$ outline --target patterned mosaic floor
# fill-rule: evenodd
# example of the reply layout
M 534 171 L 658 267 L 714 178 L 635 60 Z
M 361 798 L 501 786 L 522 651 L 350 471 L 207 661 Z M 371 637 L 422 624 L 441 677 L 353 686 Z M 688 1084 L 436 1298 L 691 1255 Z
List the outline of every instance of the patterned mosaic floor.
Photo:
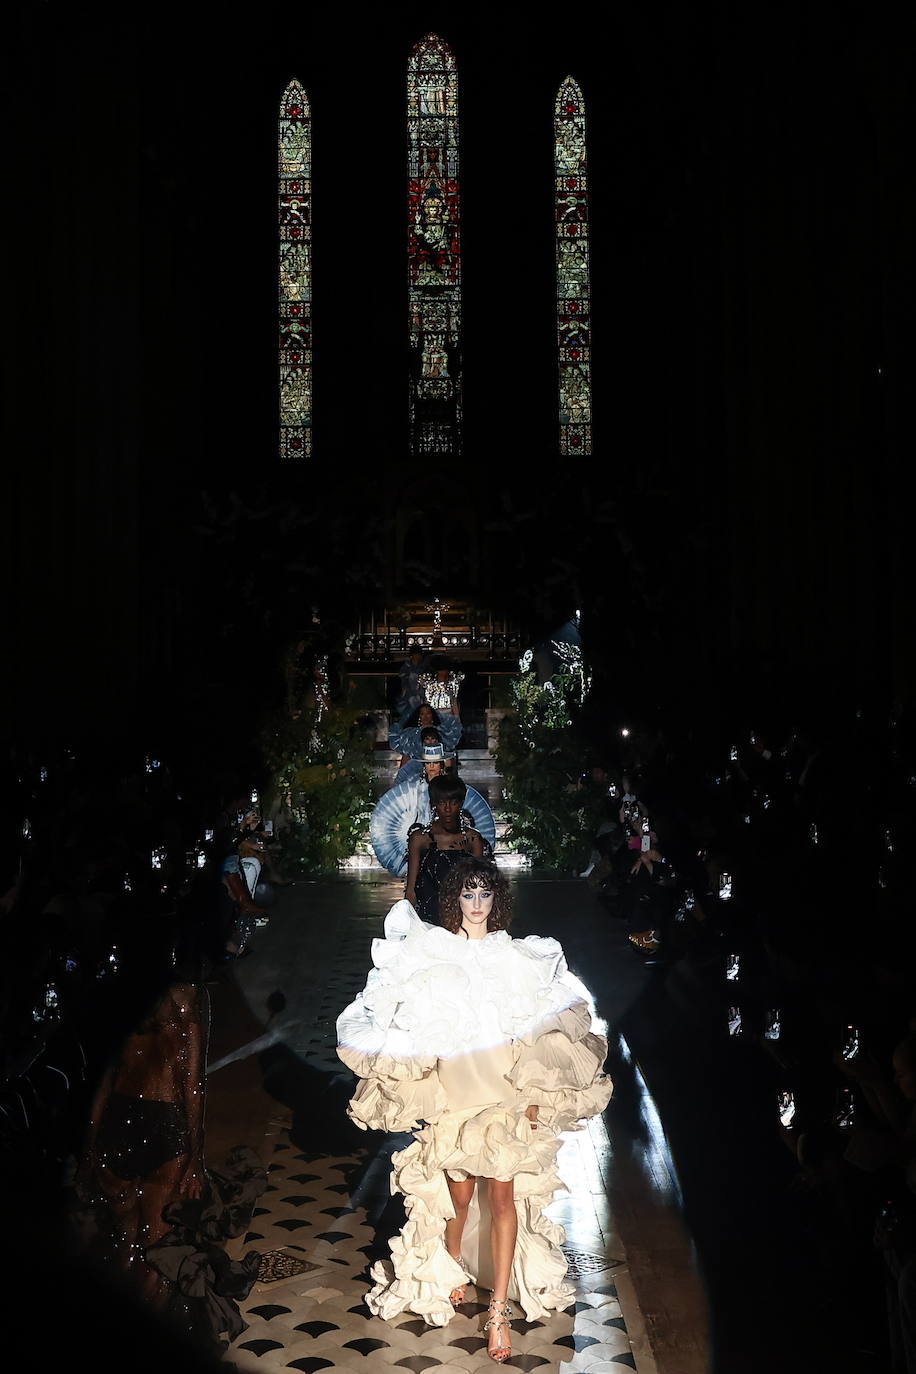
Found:
M 365 983 L 367 945 L 390 901 L 386 888 L 366 888 L 364 908 L 349 910 L 336 897 L 334 941 L 311 946 L 307 956 L 294 942 L 304 931 L 320 929 L 321 888 L 307 891 L 309 925 L 288 923 L 271 920 L 271 941 L 244 976 L 261 980 L 247 989 L 253 1006 L 264 1001 L 271 986 L 282 986 L 286 1002 L 275 1032 L 293 1072 L 289 1093 L 272 1092 L 294 1106 L 291 1114 L 280 1108 L 261 1151 L 269 1170 L 270 1184 L 254 1214 L 248 1235 L 233 1244 L 233 1254 L 256 1249 L 263 1255 L 261 1277 L 241 1309 L 249 1325 L 226 1354 L 225 1361 L 244 1371 L 329 1370 L 381 1374 L 394 1370 L 466 1372 L 492 1368 L 482 1330 L 489 1293 L 469 1288 L 469 1299 L 445 1328 L 431 1328 L 410 1312 L 389 1323 L 373 1317 L 364 1304 L 370 1263 L 389 1256 L 387 1240 L 403 1223 L 402 1203 L 389 1195 L 390 1154 L 408 1145 L 410 1137 L 355 1132 L 345 1120 L 345 1104 L 353 1081 L 335 1056 L 335 1017 Z M 513 1321 L 511 1369 L 576 1374 L 635 1369 L 641 1374 L 655 1374 L 655 1366 L 607 1199 L 601 1164 L 610 1149 L 603 1120 L 564 1138 L 558 1166 L 570 1193 L 559 1195 L 549 1213 L 566 1228 L 569 1278 L 577 1290 L 574 1305 L 544 1322 Z
M 469 1290 L 469 1300 L 444 1329 L 430 1327 L 409 1313 L 388 1324 L 372 1316 L 364 1304 L 367 1264 L 387 1249 L 377 1242 L 372 1203 L 362 1198 L 365 1191 L 376 1193 L 380 1173 L 387 1175 L 387 1155 L 317 1156 L 297 1153 L 285 1130 L 275 1139 L 269 1186 L 242 1246 L 265 1254 L 262 1277 L 272 1270 L 285 1276 L 256 1284 L 242 1310 L 249 1325 L 226 1357 L 239 1370 L 300 1370 L 307 1374 L 326 1369 L 378 1373 L 400 1368 L 419 1374 L 434 1368 L 452 1373 L 492 1367 L 482 1329 L 489 1294 Z M 561 1156 L 561 1170 L 574 1192 L 553 1204 L 552 1214 L 567 1225 L 568 1239 L 588 1241 L 590 1248 L 566 1249 L 578 1298 L 572 1307 L 544 1322 L 514 1321 L 511 1369 L 600 1373 L 606 1370 L 647 1369 L 635 1356 L 613 1278 L 622 1258 L 607 1254 L 598 1231 L 599 1221 L 588 1189 L 590 1134 L 567 1137 Z
M 393 1323 L 374 1318 L 364 1305 L 368 1264 L 388 1251 L 375 1232 L 394 1228 L 381 1214 L 394 1205 L 378 1189 L 387 1182 L 390 1147 L 401 1147 L 407 1138 L 389 1138 L 375 1157 L 370 1149 L 344 1158 L 297 1153 L 286 1128 L 272 1139 L 271 1181 L 239 1249 L 262 1252 L 261 1278 L 241 1308 L 249 1326 L 226 1356 L 238 1370 L 346 1370 L 374 1374 L 399 1368 L 420 1374 L 427 1370 L 472 1371 L 492 1368 L 482 1328 L 489 1294 L 469 1289 L 468 1300 L 444 1330 L 404 1313 Z M 512 1322 L 512 1356 L 507 1369 L 601 1373 L 607 1370 L 634 1369 L 649 1374 L 653 1363 L 635 1353 L 615 1280 L 626 1272 L 621 1255 L 608 1253 L 602 1221 L 603 1195 L 592 1193 L 596 1180 L 595 1141 L 588 1131 L 564 1139 L 559 1168 L 571 1191 L 552 1205 L 551 1213 L 566 1226 L 571 1280 L 578 1292 L 574 1305 L 545 1322 Z

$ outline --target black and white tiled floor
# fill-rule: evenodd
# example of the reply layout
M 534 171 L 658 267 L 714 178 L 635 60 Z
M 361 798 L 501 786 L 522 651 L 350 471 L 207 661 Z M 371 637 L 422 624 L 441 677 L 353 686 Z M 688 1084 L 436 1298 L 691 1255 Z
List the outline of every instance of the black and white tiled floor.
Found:
M 469 1290 L 469 1301 L 445 1328 L 432 1328 L 407 1312 L 390 1324 L 372 1316 L 364 1304 L 369 1256 L 378 1254 L 374 1228 L 359 1195 L 362 1182 L 372 1173 L 370 1151 L 346 1157 L 315 1156 L 297 1152 L 285 1130 L 273 1138 L 269 1188 L 256 1211 L 242 1248 L 268 1254 L 279 1251 L 307 1267 L 291 1276 L 256 1284 L 242 1310 L 249 1325 L 225 1357 L 240 1370 L 295 1370 L 310 1374 L 329 1369 L 377 1374 L 397 1368 L 420 1374 L 431 1370 L 453 1373 L 491 1368 L 482 1327 L 488 1294 Z M 599 1373 L 630 1368 L 648 1374 L 655 1368 L 650 1355 L 634 1349 L 616 1282 L 627 1273 L 622 1257 L 607 1250 L 608 1230 L 600 1215 L 602 1198 L 588 1187 L 596 1171 L 595 1144 L 589 1131 L 567 1137 L 561 1153 L 561 1172 L 572 1191 L 553 1205 L 552 1214 L 566 1226 L 571 1279 L 577 1290 L 575 1305 L 543 1322 L 514 1321 L 509 1369 Z
M 259 945 L 260 957 L 240 969 L 243 988 L 253 1008 L 265 1005 L 272 989 L 283 988 L 284 1009 L 272 1023 L 294 1077 L 274 1097 L 293 1105 L 289 1115 L 280 1107 L 261 1151 L 271 1179 L 245 1237 L 232 1243 L 234 1254 L 256 1249 L 270 1258 L 262 1264 L 262 1280 L 276 1267 L 288 1276 L 257 1283 L 241 1308 L 248 1327 L 229 1349 L 225 1361 L 244 1371 L 346 1371 L 351 1374 L 427 1373 L 459 1374 L 492 1368 L 482 1330 L 489 1293 L 469 1288 L 469 1300 L 444 1329 L 429 1327 L 410 1312 L 389 1323 L 372 1316 L 364 1304 L 370 1263 L 388 1256 L 387 1238 L 401 1225 L 400 1200 L 389 1197 L 390 1154 L 408 1145 L 410 1137 L 355 1132 L 346 1121 L 345 1105 L 354 1081 L 336 1057 L 336 1017 L 365 984 L 369 940 L 379 932 L 381 917 L 400 893 L 399 885 L 359 885 L 352 891 L 314 886 L 295 891 Z M 566 1228 L 569 1277 L 577 1292 L 573 1306 L 543 1322 L 513 1321 L 510 1369 L 578 1374 L 635 1369 L 641 1374 L 657 1373 L 608 1201 L 604 1174 L 611 1147 L 601 1118 L 564 1138 L 558 1169 L 570 1192 L 558 1196 L 549 1213 Z M 321 934 L 331 921 L 334 934 L 327 941 Z

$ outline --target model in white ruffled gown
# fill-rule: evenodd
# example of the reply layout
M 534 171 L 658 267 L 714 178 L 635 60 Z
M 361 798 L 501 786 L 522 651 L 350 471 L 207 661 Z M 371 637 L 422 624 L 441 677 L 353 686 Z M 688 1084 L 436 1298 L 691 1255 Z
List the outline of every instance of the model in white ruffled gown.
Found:
M 394 905 L 385 923 L 386 938 L 372 941 L 373 967 L 364 990 L 338 1019 L 339 1058 L 360 1078 L 348 1112 L 360 1128 L 415 1133 L 414 1143 L 393 1156 L 392 1190 L 403 1193 L 408 1221 L 391 1244 L 391 1261 L 373 1265 L 375 1283 L 366 1300 L 372 1312 L 388 1320 L 407 1308 L 432 1325 L 445 1326 L 453 1315 L 454 1294 L 470 1281 L 498 1290 L 491 1264 L 486 1189 L 476 1188 L 460 1243 L 461 1263 L 448 1252 L 446 1230 L 454 1248 L 456 1209 L 448 1180 L 511 1180 L 518 1226 L 507 1290 L 531 1322 L 571 1303 L 574 1289 L 565 1282 L 564 1231 L 543 1213 L 563 1184 L 555 1169 L 561 1131 L 580 1129 L 582 1119 L 603 1111 L 611 1095 L 611 1083 L 602 1070 L 607 1042 L 591 1030 L 591 1013 L 555 939 L 533 936 L 514 941 L 503 928 L 476 938 L 421 922 L 406 900 Z

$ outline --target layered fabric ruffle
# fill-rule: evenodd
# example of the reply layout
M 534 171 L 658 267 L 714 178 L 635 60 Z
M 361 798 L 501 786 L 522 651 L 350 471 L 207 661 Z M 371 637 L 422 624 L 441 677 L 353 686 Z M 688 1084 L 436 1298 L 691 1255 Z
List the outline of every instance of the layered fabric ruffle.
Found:
M 448 1254 L 444 1241 L 446 1220 L 454 1216 L 446 1176 L 513 1179 L 518 1232 L 509 1293 L 531 1322 L 568 1305 L 575 1291 L 565 1281 L 567 1263 L 560 1247 L 565 1239 L 564 1229 L 544 1214 L 556 1192 L 565 1188 L 555 1168 L 560 1139 L 545 1127 L 533 1129 L 526 1116 L 499 1107 L 448 1114 L 440 1122 L 421 1131 L 413 1145 L 393 1156 L 392 1190 L 403 1194 L 408 1221 L 391 1243 L 391 1260 L 377 1262 L 370 1271 L 375 1284 L 365 1300 L 374 1314 L 389 1320 L 406 1309 L 419 1315 L 430 1325 L 445 1326 L 454 1313 L 448 1295 L 457 1285 L 468 1280 L 490 1286 L 487 1227 L 480 1200 L 475 1196 L 463 1238 L 461 1266 Z
M 391 939 L 373 941 L 373 968 L 364 991 L 338 1019 L 339 1056 L 361 1079 L 348 1110 L 361 1128 L 418 1131 L 414 1143 L 393 1157 L 392 1190 L 403 1194 L 408 1221 L 391 1244 L 391 1260 L 373 1265 L 368 1307 L 386 1320 L 408 1309 L 432 1325 L 445 1326 L 453 1314 L 448 1294 L 466 1279 L 489 1286 L 489 1244 L 485 1184 L 478 1185 L 462 1244 L 462 1266 L 449 1255 L 444 1245 L 445 1222 L 454 1215 L 446 1177 L 512 1180 L 519 1226 L 510 1292 L 531 1321 L 568 1304 L 574 1291 L 565 1281 L 564 1230 L 544 1214 L 555 1193 L 565 1187 L 555 1170 L 561 1131 L 579 1129 L 582 1119 L 605 1109 L 612 1087 L 602 1068 L 607 1041 L 592 1032 L 590 1010 L 568 973 L 560 944 L 537 936 L 515 941 L 501 931 L 474 942 L 420 922 L 407 902 L 400 902 L 391 911 L 385 925 Z M 536 1130 L 524 1113 L 534 1103 L 539 1110 Z
M 386 1055 L 369 1055 L 339 1047 L 338 1056 L 361 1079 L 349 1104 L 348 1115 L 360 1129 L 375 1129 L 393 1133 L 417 1129 L 420 1122 L 438 1118 L 448 1107 L 435 1067 L 436 1061 L 397 1061 Z
M 581 992 L 570 979 L 562 949 L 555 939 L 533 936 L 515 941 L 503 930 L 473 941 L 419 920 L 408 901 L 397 902 L 386 919 L 386 927 L 404 937 L 372 941 L 373 964 L 365 988 L 337 1019 L 340 1045 L 399 1058 L 445 1058 L 536 1035 L 559 1013 L 582 1001 Z
M 591 1016 L 587 1003 L 580 1001 L 555 1013 L 517 1042 L 517 1061 L 508 1078 L 518 1094 L 522 1107 L 537 1103 L 539 1110 L 538 1119 L 558 1133 L 576 1129 L 580 1120 L 601 1113 L 608 1104 L 612 1091 L 611 1081 L 603 1072 L 603 1064 L 607 1054 L 607 1040 L 591 1031 Z

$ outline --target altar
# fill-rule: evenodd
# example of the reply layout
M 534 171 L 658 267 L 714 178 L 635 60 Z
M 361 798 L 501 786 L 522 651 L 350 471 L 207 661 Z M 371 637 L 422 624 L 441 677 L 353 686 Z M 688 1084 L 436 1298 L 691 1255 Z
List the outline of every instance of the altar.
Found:
M 348 704 L 376 717 L 376 751 L 385 755 L 390 728 L 396 723 L 401 668 L 411 654 L 419 651 L 427 668 L 460 675 L 459 700 L 463 732 L 459 752 L 463 773 L 488 767 L 485 761 L 498 742 L 499 722 L 510 708 L 509 681 L 518 670 L 518 659 L 527 646 L 525 627 L 493 608 L 480 608 L 466 599 L 434 597 L 366 611 L 346 639 L 343 670 Z M 389 765 L 380 758 L 376 761 L 383 774 Z

